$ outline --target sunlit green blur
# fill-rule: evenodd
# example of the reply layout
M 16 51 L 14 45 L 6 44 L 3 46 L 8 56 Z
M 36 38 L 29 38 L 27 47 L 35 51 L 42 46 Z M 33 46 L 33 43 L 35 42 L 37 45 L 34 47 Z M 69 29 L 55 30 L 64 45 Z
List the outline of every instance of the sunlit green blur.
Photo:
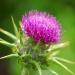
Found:
M 14 34 L 13 28 L 11 20 L 11 16 L 13 16 L 15 21 L 17 25 L 18 28 L 19 26 L 19 21 L 21 21 L 22 16 L 26 13 L 31 10 L 37 10 L 46 12 L 53 15 L 58 19 L 61 24 L 61 28 L 62 30 L 61 35 L 62 33 L 61 38 L 62 36 L 61 41 L 61 42 L 68 41 L 70 42 L 70 45 L 68 47 L 61 49 L 61 51 L 59 55 L 60 56 L 64 58 L 65 58 L 75 61 L 75 0 L 0 0 L 0 28 L 2 28 Z M 20 71 L 21 67 L 18 63 L 16 59 L 18 58 L 12 58 L 10 59 L 4 60 L 0 60 L 0 75 L 20 75 Z M 71 75 L 59 66 L 53 63 L 51 63 L 51 68 L 55 69 L 55 72 L 56 70 L 59 74 L 60 75 Z M 11 49 L 5 46 L 0 44 L 0 56 L 2 56 L 12 53 Z M 12 40 L 6 36 L 1 33 L 0 32 L 0 37 L 8 41 L 12 42 Z M 74 72 L 75 72 L 75 65 L 70 65 L 63 63 L 66 65 Z M 48 75 L 50 74 L 46 71 L 43 75 Z

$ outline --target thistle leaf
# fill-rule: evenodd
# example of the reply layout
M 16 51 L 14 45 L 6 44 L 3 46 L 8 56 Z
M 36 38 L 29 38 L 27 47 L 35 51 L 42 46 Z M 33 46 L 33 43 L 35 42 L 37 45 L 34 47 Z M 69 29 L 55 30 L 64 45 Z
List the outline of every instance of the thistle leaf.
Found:
M 13 57 L 18 57 L 20 55 L 16 54 L 12 54 L 8 55 L 5 56 L 1 57 L 0 58 L 1 59 L 5 59 Z
M 39 73 L 39 75 L 42 75 L 42 72 L 40 66 L 36 61 L 32 61 L 32 62 L 36 67 Z
M 13 40 L 17 40 L 16 36 L 15 36 L 9 32 L 6 31 L 0 28 L 0 32 L 1 32 L 6 35 L 13 39 Z
M 75 73 L 70 70 L 70 69 L 60 62 L 54 58 L 52 58 L 52 61 L 59 65 L 71 74 L 74 75 L 75 75 Z
M 15 44 L 10 43 L 6 41 L 5 40 L 0 38 L 0 43 L 9 47 L 15 47 Z
M 56 59 L 63 62 L 71 64 L 75 64 L 75 62 L 62 58 L 58 57 L 53 57 Z

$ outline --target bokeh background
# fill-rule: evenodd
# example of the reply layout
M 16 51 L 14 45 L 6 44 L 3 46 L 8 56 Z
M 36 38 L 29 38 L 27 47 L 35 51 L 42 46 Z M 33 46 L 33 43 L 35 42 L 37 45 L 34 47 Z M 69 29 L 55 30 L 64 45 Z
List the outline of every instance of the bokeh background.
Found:
M 44 11 L 55 16 L 56 16 L 57 20 L 58 19 L 62 26 L 62 37 L 61 42 L 68 41 L 70 41 L 70 45 L 68 47 L 61 49 L 61 51 L 59 55 L 60 56 L 64 58 L 65 58 L 75 61 L 75 0 L 0 0 L 0 28 L 2 28 L 14 34 L 13 28 L 11 20 L 11 18 L 9 17 L 13 16 L 15 21 L 18 27 L 19 25 L 19 21 L 21 21 L 21 19 L 22 15 L 23 15 L 27 12 L 31 10 L 35 10 Z M 10 59 L 0 60 L 0 75 L 20 75 L 21 66 L 18 64 L 17 59 L 18 58 L 12 58 Z M 12 52 L 11 49 L 6 46 L 0 44 L 0 57 L 11 53 Z M 59 66 L 55 64 L 51 64 L 51 67 L 60 74 L 58 75 L 71 75 Z M 12 40 L 6 36 L 4 34 L 0 33 L 0 37 L 10 42 L 12 42 Z M 70 65 L 63 63 L 66 65 L 73 71 L 75 72 L 75 65 Z M 48 72 L 43 73 L 46 75 L 49 75 Z

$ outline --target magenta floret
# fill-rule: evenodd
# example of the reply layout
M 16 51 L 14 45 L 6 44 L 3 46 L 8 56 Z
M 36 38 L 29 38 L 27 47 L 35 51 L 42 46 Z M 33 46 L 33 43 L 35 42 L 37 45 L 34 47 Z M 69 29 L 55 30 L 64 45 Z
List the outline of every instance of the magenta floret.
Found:
M 61 32 L 60 24 L 59 23 L 54 16 L 50 15 L 47 15 L 46 13 L 35 11 L 30 11 L 30 12 L 22 17 L 22 26 L 21 26 L 23 31 L 29 36 L 33 38 L 36 42 L 43 41 L 43 42 L 48 44 L 49 43 L 55 43 L 59 42 L 61 33 L 60 30 Z

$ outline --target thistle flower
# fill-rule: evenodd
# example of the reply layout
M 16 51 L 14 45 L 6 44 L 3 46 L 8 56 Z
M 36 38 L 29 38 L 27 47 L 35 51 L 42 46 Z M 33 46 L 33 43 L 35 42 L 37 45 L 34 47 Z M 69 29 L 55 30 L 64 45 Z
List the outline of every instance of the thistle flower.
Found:
M 22 25 L 21 25 L 23 32 L 27 34 L 28 36 L 33 38 L 36 42 L 43 41 L 43 42 L 48 44 L 49 43 L 55 43 L 59 42 L 60 38 L 60 33 L 61 35 L 60 31 L 61 31 L 59 22 L 57 21 L 55 17 L 51 15 L 47 15 L 46 13 L 35 11 L 30 11 L 30 12 L 22 17 Z
M 13 18 L 14 17 L 11 17 L 14 29 L 15 35 L 14 35 L 11 33 L 7 31 L 0 28 L 0 32 L 1 32 L 9 37 L 13 40 L 13 43 L 11 43 L 1 38 L 0 39 L 0 44 L 3 44 L 11 48 L 12 52 L 12 54 L 1 57 L 0 58 L 1 59 L 9 58 L 13 57 L 17 57 L 19 62 L 20 62 L 19 65 L 20 63 L 23 67 L 22 68 L 22 75 L 27 75 L 31 74 L 31 71 L 35 71 L 35 75 L 38 72 L 39 75 L 42 75 L 42 70 L 46 70 L 50 72 L 50 75 L 59 75 L 59 73 L 58 73 L 51 68 L 51 63 L 50 63 L 51 61 L 58 65 L 59 65 L 71 74 L 74 75 L 75 75 L 75 73 L 70 70 L 67 66 L 62 63 L 64 62 L 70 64 L 75 64 L 75 62 L 74 61 L 70 61 L 66 59 L 56 56 L 60 51 L 59 51 L 60 49 L 58 48 L 62 48 L 70 44 L 68 43 L 70 42 L 66 42 L 53 45 L 51 43 L 57 43 L 60 39 L 60 33 L 61 35 L 60 31 L 61 31 L 59 22 L 51 15 L 48 15 L 45 13 L 40 12 L 36 11 L 30 11 L 27 15 L 23 16 L 22 21 L 21 27 L 22 27 L 23 32 L 27 34 L 28 36 L 33 38 L 36 42 L 43 41 L 44 43 L 36 43 L 31 39 L 30 39 L 26 36 L 21 33 L 21 31 L 19 31 L 17 27 Z M 49 44 L 48 45 L 44 44 L 45 43 Z M 49 45 L 50 42 L 51 45 Z M 33 73 L 32 75 L 34 75 Z

